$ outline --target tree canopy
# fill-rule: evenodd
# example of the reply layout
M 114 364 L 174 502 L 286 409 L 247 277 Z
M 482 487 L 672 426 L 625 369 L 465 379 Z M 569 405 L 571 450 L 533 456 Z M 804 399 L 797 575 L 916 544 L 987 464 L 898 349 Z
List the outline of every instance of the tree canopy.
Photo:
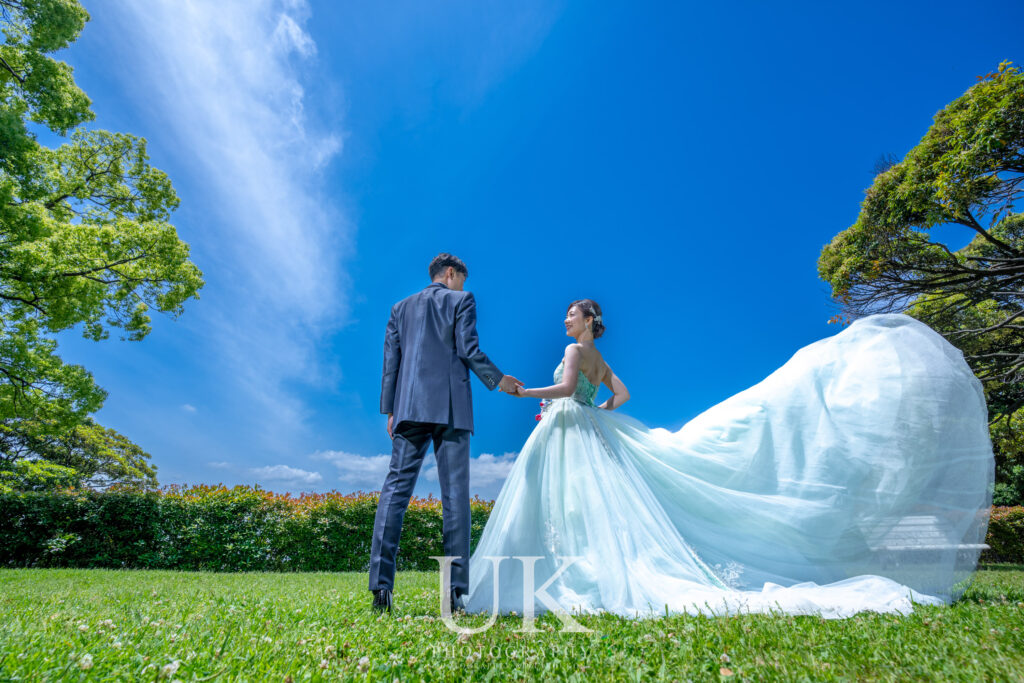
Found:
M 939 112 L 922 140 L 899 162 L 884 165 L 867 190 L 856 221 L 824 247 L 818 262 L 819 275 L 829 283 L 841 309 L 840 320 L 882 312 L 906 312 L 933 327 L 959 348 L 984 385 L 991 416 L 994 442 L 1000 455 L 1015 457 L 1024 451 L 1024 264 L 1024 214 L 1015 210 L 1024 189 L 1024 73 L 1006 61 Z M 954 250 L 933 235 L 936 226 L 951 226 L 963 229 L 967 245 Z
M 45 490 L 66 486 L 86 486 L 96 489 L 105 489 L 114 484 L 144 486 L 157 486 L 156 467 L 148 462 L 150 455 L 126 437 L 113 430 L 99 425 L 89 416 L 82 423 L 69 430 L 59 430 L 38 420 L 11 420 L 0 422 L 0 489 Z
M 991 410 L 1009 415 L 1024 405 L 1024 282 L 1024 214 L 1013 211 L 1024 185 L 1024 76 L 1006 61 L 935 116 L 934 123 L 920 142 L 899 162 L 880 173 L 867 191 L 856 221 L 824 247 L 818 262 L 820 276 L 829 283 L 845 315 L 855 317 L 880 312 L 905 311 L 936 328 L 962 349 L 975 371 L 993 389 Z M 954 250 L 932 236 L 930 230 L 939 225 L 961 226 L 972 237 L 965 247 Z
M 102 341 L 117 327 L 122 340 L 140 340 L 150 332 L 151 311 L 180 316 L 186 300 L 197 297 L 203 283 L 201 271 L 189 260 L 189 246 L 179 238 L 169 216 L 179 203 L 167 174 L 149 165 L 145 138 L 84 127 L 93 117 L 89 98 L 75 84 L 70 66 L 51 56 L 77 39 L 89 16 L 77 0 L 0 0 L 0 20 L 4 41 L 0 48 L 0 426 L 31 438 L 72 438 L 78 427 L 90 429 L 87 416 L 101 407 L 106 395 L 84 367 L 64 363 L 56 353 L 54 334 L 80 325 L 84 338 Z M 62 136 L 69 136 L 68 142 L 52 149 L 40 144 L 32 126 L 43 126 Z M 46 459 L 54 454 L 48 451 L 25 456 Z

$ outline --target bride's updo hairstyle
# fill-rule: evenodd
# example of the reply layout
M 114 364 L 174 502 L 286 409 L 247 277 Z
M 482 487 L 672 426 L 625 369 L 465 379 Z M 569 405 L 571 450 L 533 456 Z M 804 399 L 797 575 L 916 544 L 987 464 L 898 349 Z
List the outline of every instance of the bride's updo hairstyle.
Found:
M 602 321 L 602 315 L 600 306 L 594 301 L 590 299 L 582 299 L 572 302 L 567 308 L 567 312 L 574 306 L 580 310 L 584 317 L 594 317 L 591 328 L 594 339 L 598 338 L 603 334 L 605 327 Z

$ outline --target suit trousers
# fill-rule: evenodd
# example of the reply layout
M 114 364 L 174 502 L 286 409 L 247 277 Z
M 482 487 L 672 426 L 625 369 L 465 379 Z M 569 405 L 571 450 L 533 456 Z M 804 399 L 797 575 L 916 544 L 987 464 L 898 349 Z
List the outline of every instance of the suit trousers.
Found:
M 452 561 L 451 588 L 455 595 L 467 594 L 469 585 L 468 574 L 471 521 L 469 486 L 469 457 L 470 431 L 441 424 L 404 421 L 394 432 L 393 449 L 389 470 L 382 488 L 376 512 L 369 570 L 369 589 L 393 589 L 397 555 L 403 520 L 428 447 L 433 443 L 441 492 L 444 554 L 457 558 Z

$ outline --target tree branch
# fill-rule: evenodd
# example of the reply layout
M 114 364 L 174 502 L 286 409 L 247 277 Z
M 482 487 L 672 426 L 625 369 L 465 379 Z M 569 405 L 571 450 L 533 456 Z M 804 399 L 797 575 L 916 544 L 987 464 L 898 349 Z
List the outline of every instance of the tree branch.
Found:
M 975 231 L 988 241 L 1004 252 L 1021 256 L 1021 252 L 995 237 L 986 230 L 978 223 L 969 210 L 965 210 L 966 220 L 958 220 L 954 218 L 953 222 L 963 225 Z
M 24 85 L 25 81 L 25 78 L 17 73 L 8 63 L 3 57 L 0 57 L 0 63 L 20 84 Z
M 112 263 L 82 271 L 60 273 L 60 277 L 74 277 L 87 275 L 104 270 L 111 269 L 115 266 L 133 262 L 145 257 L 146 254 L 142 254 L 117 261 Z

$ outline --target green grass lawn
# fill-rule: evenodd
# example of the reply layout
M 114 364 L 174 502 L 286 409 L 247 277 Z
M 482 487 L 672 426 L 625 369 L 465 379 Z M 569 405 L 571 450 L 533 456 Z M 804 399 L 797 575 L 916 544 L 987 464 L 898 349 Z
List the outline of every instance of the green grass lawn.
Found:
M 467 637 L 450 632 L 439 618 L 436 573 L 400 572 L 397 582 L 395 613 L 378 618 L 370 609 L 365 573 L 233 574 L 96 570 L 0 570 L 0 680 L 318 680 L 322 679 L 421 680 L 593 679 L 736 680 L 1024 680 L 1024 566 L 1000 565 L 980 571 L 963 599 L 950 607 L 920 607 L 908 617 L 865 614 L 846 620 L 827 621 L 816 617 L 750 616 L 715 618 L 683 616 L 634 620 L 605 615 L 577 619 L 593 633 L 562 633 L 552 614 L 538 619 L 539 634 L 520 633 L 521 617 L 501 617 L 491 630 Z M 461 616 L 460 625 L 484 624 L 483 616 Z

